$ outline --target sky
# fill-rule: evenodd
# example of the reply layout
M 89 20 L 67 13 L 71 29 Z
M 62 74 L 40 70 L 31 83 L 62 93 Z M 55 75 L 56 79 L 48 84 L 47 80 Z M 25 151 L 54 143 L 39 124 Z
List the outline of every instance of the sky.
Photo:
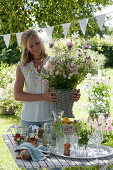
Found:
M 108 21 L 105 21 L 105 25 L 109 26 L 113 26 L 113 5 L 110 5 L 102 9 L 102 11 L 99 11 L 95 13 L 95 17 L 97 15 L 106 14 L 106 16 L 108 16 L 112 17 L 112 19 Z

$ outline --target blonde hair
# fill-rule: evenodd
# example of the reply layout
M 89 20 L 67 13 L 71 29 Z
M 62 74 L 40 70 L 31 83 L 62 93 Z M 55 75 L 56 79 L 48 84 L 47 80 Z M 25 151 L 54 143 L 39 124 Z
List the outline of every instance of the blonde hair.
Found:
M 45 48 L 43 43 L 41 39 L 36 31 L 32 29 L 28 29 L 30 30 L 26 30 L 25 33 L 24 31 L 21 37 L 21 41 L 23 49 L 22 56 L 21 55 L 22 59 L 22 62 L 24 66 L 28 63 L 32 61 L 33 59 L 33 55 L 28 51 L 27 46 L 28 43 L 32 36 L 37 36 L 39 39 L 41 47 L 41 54 L 42 58 L 44 58 L 48 55 L 45 53 Z

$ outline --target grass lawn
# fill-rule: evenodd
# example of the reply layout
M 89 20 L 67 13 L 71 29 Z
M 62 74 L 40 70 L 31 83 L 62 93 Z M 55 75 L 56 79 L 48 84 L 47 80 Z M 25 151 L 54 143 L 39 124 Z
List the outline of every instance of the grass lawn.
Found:
M 16 116 L 12 116 L 0 115 L 0 170 L 16 170 L 20 169 L 16 166 L 15 162 L 12 157 L 9 151 L 9 150 L 4 142 L 2 138 L 2 135 L 7 133 L 8 128 L 13 124 L 18 124 L 19 122 Z
M 16 165 L 7 147 L 2 138 L 2 135 L 6 133 L 7 133 L 8 128 L 13 124 L 19 124 L 20 119 L 16 116 L 12 115 L 13 116 L 1 115 L 0 116 L 0 170 L 17 170 L 19 169 Z M 74 114 L 76 119 L 82 119 L 87 120 L 88 116 L 87 104 L 86 87 L 87 82 L 86 80 L 81 84 L 77 87 L 81 89 L 81 96 L 80 100 L 76 103 L 75 103 L 73 108 Z M 107 77 L 110 77 L 111 83 L 112 86 L 113 82 L 113 69 L 107 69 L 105 73 L 106 78 Z M 110 112 L 112 119 L 113 117 L 113 108 L 112 104 L 113 98 L 113 93 L 111 96 L 111 105 Z M 94 167 L 90 168 L 81 168 L 83 170 L 95 170 L 98 168 L 93 168 Z M 65 170 L 72 170 L 79 169 L 79 168 L 65 168 Z M 110 167 L 110 170 L 112 170 L 113 168 L 113 167 Z

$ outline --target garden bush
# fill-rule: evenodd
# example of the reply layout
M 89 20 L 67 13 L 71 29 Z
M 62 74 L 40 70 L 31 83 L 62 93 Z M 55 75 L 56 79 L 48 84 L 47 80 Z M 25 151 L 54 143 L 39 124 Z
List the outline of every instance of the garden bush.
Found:
M 92 50 L 94 51 L 98 51 L 100 55 L 101 54 L 104 54 L 106 58 L 105 66 L 106 68 L 109 67 L 113 67 L 113 44 L 112 40 L 109 39 L 109 40 L 105 38 L 101 38 L 101 39 L 97 37 L 95 37 L 93 38 L 88 40 L 80 39 L 77 41 L 78 45 L 78 46 L 82 46 L 87 43 L 88 44 L 90 45 Z
M 0 110 L 5 109 L 6 109 L 6 113 L 7 111 L 11 111 L 13 112 L 8 114 L 11 114 L 16 113 L 14 114 L 20 115 L 20 114 L 22 107 L 22 102 L 18 101 L 17 102 L 14 98 L 13 91 L 14 87 L 14 83 L 16 75 L 15 76 L 16 72 L 16 65 L 10 66 L 8 64 L 1 62 L 0 67 Z M 14 109 L 14 112 L 13 111 Z
M 107 80 L 102 77 L 101 78 L 99 77 L 95 77 L 95 80 L 92 76 L 92 78 L 90 78 L 90 80 L 87 85 L 87 91 L 88 105 L 88 109 L 89 113 L 94 117 L 92 118 L 98 118 L 99 115 L 109 115 L 110 111 L 110 103 L 111 99 L 110 101 L 111 93 L 111 86 L 109 80 Z
M 0 62 L 8 63 L 9 65 L 17 63 L 19 60 L 20 62 L 21 54 L 21 49 L 18 45 L 17 42 L 15 37 L 13 41 L 11 41 L 11 43 L 9 45 L 8 50 L 3 39 L 3 37 L 0 37 Z

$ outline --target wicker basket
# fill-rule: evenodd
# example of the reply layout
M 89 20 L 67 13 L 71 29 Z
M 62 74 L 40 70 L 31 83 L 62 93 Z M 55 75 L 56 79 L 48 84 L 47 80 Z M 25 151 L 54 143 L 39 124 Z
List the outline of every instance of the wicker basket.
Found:
M 52 111 L 56 112 L 57 114 L 63 111 L 64 111 L 63 116 L 61 117 L 65 117 L 74 118 L 74 116 L 72 112 L 73 103 L 72 96 L 76 90 L 72 89 L 73 90 L 67 90 L 57 89 L 51 88 L 50 91 L 55 91 L 58 98 L 57 103 L 51 104 L 51 107 Z

